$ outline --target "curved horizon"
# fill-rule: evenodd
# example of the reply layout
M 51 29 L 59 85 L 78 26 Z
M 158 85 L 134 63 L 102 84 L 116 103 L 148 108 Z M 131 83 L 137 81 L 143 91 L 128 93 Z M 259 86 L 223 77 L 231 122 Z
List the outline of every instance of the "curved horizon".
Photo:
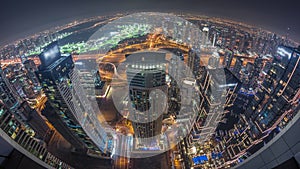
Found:
M 1 9 L 0 21 L 2 25 L 0 29 L 2 33 L 2 40 L 0 43 L 0 47 L 30 35 L 73 20 L 95 16 L 104 15 L 121 12 L 135 12 L 146 11 L 161 12 L 190 13 L 200 15 L 205 15 L 211 17 L 216 17 L 228 19 L 239 22 L 241 22 L 271 31 L 279 35 L 286 36 L 284 35 L 289 34 L 289 38 L 299 43 L 300 33 L 296 31 L 300 29 L 300 25 L 295 18 L 300 15 L 299 10 L 297 10 L 297 1 L 289 0 L 284 2 L 276 3 L 269 1 L 259 2 L 261 1 L 242 2 L 231 0 L 225 2 L 218 0 L 211 2 L 205 0 L 201 2 L 190 0 L 185 2 L 181 1 L 170 2 L 172 1 L 157 2 L 159 1 L 145 2 L 141 3 L 134 0 L 126 2 L 115 0 L 109 2 L 91 1 L 84 3 L 78 0 L 72 1 L 66 1 L 62 3 L 58 1 L 46 1 L 40 2 L 35 0 L 31 0 L 25 3 L 23 2 L 4 2 Z

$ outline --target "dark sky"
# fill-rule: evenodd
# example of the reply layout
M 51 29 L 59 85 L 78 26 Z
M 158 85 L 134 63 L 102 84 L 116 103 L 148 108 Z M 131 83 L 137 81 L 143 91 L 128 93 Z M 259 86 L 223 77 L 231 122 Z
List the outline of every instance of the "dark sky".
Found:
M 128 0 L 44 0 L 1 0 L 0 7 L 0 46 L 13 40 L 44 30 L 54 25 L 60 25 L 74 19 L 125 11 L 153 11 L 166 12 L 170 11 L 179 12 L 186 12 L 211 16 L 215 16 L 239 21 L 260 27 L 282 34 L 286 34 L 288 26 L 290 29 L 290 38 L 299 42 L 300 40 L 300 0 L 212 0 Z

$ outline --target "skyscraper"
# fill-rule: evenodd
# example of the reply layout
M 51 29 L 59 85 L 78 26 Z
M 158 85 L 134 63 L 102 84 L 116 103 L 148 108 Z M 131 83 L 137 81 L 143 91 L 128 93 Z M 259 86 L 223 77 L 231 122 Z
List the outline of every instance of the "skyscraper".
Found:
M 68 169 L 72 168 L 72 167 L 63 162 L 59 159 L 48 152 L 46 147 L 42 140 L 40 140 L 36 136 L 34 132 L 31 128 L 20 121 L 16 117 L 9 109 L 5 104 L 1 98 L 0 100 L 0 124 L 1 144 L 3 144 L 3 139 L 13 147 L 20 152 L 17 158 L 11 158 L 10 161 L 18 161 L 17 159 L 21 156 L 23 160 L 23 155 L 27 157 L 35 162 L 44 168 L 52 168 L 50 167 L 57 168 Z M 3 148 L 5 152 L 6 148 Z M 26 164 L 31 163 L 30 161 Z
M 74 67 L 74 63 L 70 54 L 61 54 L 57 42 L 54 42 L 45 48 L 43 52 L 39 56 L 41 63 L 39 67 L 38 76 L 41 84 L 48 99 L 46 106 L 46 108 L 43 113 L 47 118 L 66 140 L 71 143 L 74 148 L 80 152 L 91 151 L 98 153 L 106 153 L 106 144 L 107 134 L 104 129 L 100 124 L 90 103 L 86 97 L 85 92 L 80 84 L 78 72 Z
M 18 94 L 13 90 L 11 85 L 9 83 L 8 79 L 6 78 L 4 73 L 1 67 L 0 68 L 0 92 L 1 90 L 0 98 L 9 109 L 13 111 L 16 111 L 17 107 L 20 105 L 20 98 Z
M 191 50 L 188 53 L 188 62 L 187 64 L 188 66 L 195 76 L 197 76 L 198 72 L 199 74 L 200 62 L 200 56 L 198 56 L 198 55 L 195 51 Z
M 202 71 L 202 77 L 199 81 L 200 85 L 198 92 L 200 97 L 199 108 L 199 113 L 197 116 L 195 124 L 191 132 L 187 142 L 190 144 L 199 143 L 203 142 L 210 138 L 210 137 L 214 132 L 218 124 L 222 119 L 227 112 L 228 108 L 232 106 L 237 96 L 237 92 L 241 86 L 241 82 L 227 69 L 217 68 L 219 69 L 207 69 L 204 67 L 200 67 L 205 71 Z
M 24 64 L 26 71 L 27 69 L 27 74 L 30 79 L 34 85 L 35 86 L 39 86 L 39 83 L 35 73 L 36 70 L 37 72 L 37 67 L 33 60 L 27 60 L 23 62 L 23 66 Z
M 48 152 L 44 144 L 48 142 L 51 137 L 51 133 L 50 129 L 45 122 L 36 111 L 30 108 L 27 102 L 22 99 L 14 89 L 10 82 L 6 77 L 1 67 L 0 68 L 0 133 L 1 137 L 5 140 L 17 150 L 22 154 L 26 156 L 30 159 L 46 168 L 52 167 L 71 168 L 69 166 L 58 159 Z
M 0 99 L 13 114 L 14 114 L 15 118 L 19 120 L 20 121 L 27 121 L 29 116 L 25 114 L 21 111 L 19 109 L 22 102 L 23 102 L 21 98 L 17 92 L 14 89 L 7 78 L 6 77 L 1 67 L 0 68 Z
M 233 134 L 226 139 L 224 147 L 231 160 L 239 157 L 241 153 L 250 152 L 252 153 L 264 145 L 265 138 L 273 138 L 274 131 L 278 128 L 283 128 L 282 124 L 287 124 L 298 112 L 300 108 L 299 104 L 300 92 L 300 79 L 299 81 L 300 73 L 300 67 L 299 63 L 300 59 L 300 50 L 294 48 L 283 46 L 279 46 L 270 68 L 265 77 L 264 81 L 257 88 L 254 97 L 250 102 L 249 106 L 244 115 L 241 115 L 239 122 L 235 126 Z M 241 140 L 241 144 L 234 144 L 235 140 Z
M 240 72 L 242 68 L 243 64 L 243 63 L 242 59 L 238 58 L 237 58 L 235 62 L 235 64 L 232 70 L 233 74 L 238 77 L 240 77 Z
M 298 101 L 300 95 L 299 91 L 300 77 L 300 63 L 299 65 L 300 57 L 300 53 L 299 49 L 295 49 L 290 47 L 279 46 L 276 55 L 274 59 L 272 68 L 269 71 L 261 87 L 263 92 L 263 100 L 261 101 L 261 105 L 257 107 L 255 115 L 255 120 L 258 127 L 262 132 L 264 132 L 274 125 L 279 118 L 290 111 L 295 112 L 293 111 L 299 107 Z
M 249 76 L 250 84 L 252 88 L 255 87 L 260 74 L 261 70 L 264 66 L 263 65 L 263 58 L 261 57 L 257 57 L 259 58 L 256 58 L 254 62 L 252 71 L 248 71 L 250 72 L 250 78 Z
M 126 72 L 129 85 L 129 89 L 130 99 L 132 103 L 132 110 L 130 110 L 130 118 L 132 121 L 134 132 L 135 137 L 145 139 L 153 137 L 160 135 L 162 127 L 163 114 L 167 113 L 166 100 L 167 91 L 166 78 L 166 66 L 165 53 L 153 52 L 145 52 L 141 53 L 137 53 L 129 55 L 126 59 L 126 63 L 128 63 L 127 71 Z M 145 144 L 142 146 L 152 146 L 148 144 L 153 144 L 153 146 L 158 147 L 157 143 L 138 143 L 141 144 Z
M 208 67 L 212 69 L 215 69 L 219 68 L 220 61 L 220 57 L 218 53 L 217 52 L 213 52 L 212 56 L 210 57 L 208 63 Z

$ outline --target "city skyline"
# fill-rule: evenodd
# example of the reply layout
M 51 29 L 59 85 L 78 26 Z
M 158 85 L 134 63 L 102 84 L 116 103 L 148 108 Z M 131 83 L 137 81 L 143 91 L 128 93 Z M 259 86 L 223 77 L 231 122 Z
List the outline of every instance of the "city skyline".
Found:
M 0 166 L 8 167 L 18 162 L 21 167 L 36 165 L 40 168 L 70 168 L 141 169 L 183 169 L 216 168 L 261 169 L 288 166 L 299 166 L 299 134 L 291 134 L 300 124 L 300 46 L 289 38 L 239 22 L 189 13 L 175 13 L 150 12 L 130 13 L 126 12 L 83 19 L 68 22 L 8 45 L 0 50 L 0 143 L 10 143 L 0 150 Z M 32 160 L 22 163 L 14 158 L 16 153 Z M 65 8 L 56 4 L 57 9 Z M 174 1 L 175 6 L 182 2 Z M 50 5 L 45 11 L 52 9 Z
M 0 29 L 2 33 L 2 39 L 0 43 L 1 46 L 13 41 L 50 28 L 56 26 L 79 19 L 95 16 L 127 12 L 155 11 L 160 12 L 177 12 L 197 14 L 227 19 L 251 25 L 274 32 L 283 36 L 289 34 L 289 38 L 293 39 L 294 41 L 299 42 L 300 33 L 296 30 L 300 30 L 300 25 L 296 18 L 300 13 L 297 9 L 299 5 L 299 1 L 295 0 L 282 1 L 278 3 L 269 0 L 261 2 L 257 0 L 245 2 L 233 0 L 225 1 L 220 0 L 214 1 L 196 1 L 192 0 L 185 2 L 179 0 L 174 2 L 166 1 L 156 1 L 138 2 L 133 0 L 128 2 L 118 1 L 99 1 L 93 0 L 85 2 L 79 0 L 73 1 L 66 1 L 62 3 L 59 1 L 45 1 L 41 2 L 36 0 L 30 0 L 30 2 L 16 1 L 6 1 L 1 7 L 0 23 L 3 23 Z M 68 12 L 64 12 L 66 8 Z

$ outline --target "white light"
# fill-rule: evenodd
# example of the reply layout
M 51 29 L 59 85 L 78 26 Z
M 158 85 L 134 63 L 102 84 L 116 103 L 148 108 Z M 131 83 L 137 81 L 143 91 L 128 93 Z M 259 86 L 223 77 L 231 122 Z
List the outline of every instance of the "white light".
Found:
M 238 84 L 236 83 L 231 83 L 233 84 L 220 85 L 218 86 L 221 87 L 229 87 L 236 86 Z
M 277 53 L 282 56 L 288 56 L 289 60 L 290 58 L 292 53 L 291 52 L 286 50 L 285 48 L 280 47 L 277 49 Z
M 207 32 L 209 31 L 209 28 L 208 27 L 204 27 L 202 31 Z
M 51 49 L 44 53 L 44 55 L 46 58 L 55 56 L 55 55 L 59 53 L 58 45 L 57 47 L 56 45 L 55 47 Z

